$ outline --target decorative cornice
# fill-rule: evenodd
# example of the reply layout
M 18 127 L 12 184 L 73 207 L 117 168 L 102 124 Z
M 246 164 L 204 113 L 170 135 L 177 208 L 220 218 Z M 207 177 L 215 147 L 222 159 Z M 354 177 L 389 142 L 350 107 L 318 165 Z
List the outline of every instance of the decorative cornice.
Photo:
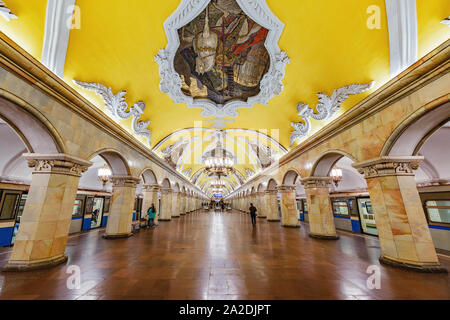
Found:
M 126 176 L 116 175 L 118 176 L 113 176 L 111 177 L 111 181 L 114 187 L 127 187 L 136 188 L 139 183 L 140 183 L 140 180 L 141 179 L 130 176 Z
M 73 8 L 75 4 L 75 0 L 47 0 L 46 18 L 44 40 L 42 55 L 41 61 L 44 65 L 61 78 L 63 77 L 70 32 L 70 26 L 67 25 L 69 20 L 73 13 Z
M 173 190 L 170 188 L 161 188 L 161 193 L 164 194 L 171 194 Z
M 301 182 L 305 189 L 320 188 L 329 188 L 330 185 L 332 181 L 331 177 L 307 177 L 309 178 L 302 179 Z
M 286 193 L 295 192 L 296 187 L 295 186 L 285 185 L 280 185 L 276 187 L 277 191 L 282 193 Z
M 211 0 L 183 0 L 175 12 L 165 21 L 164 26 L 168 42 L 166 48 L 159 51 L 155 59 L 159 66 L 159 73 L 161 78 L 160 89 L 163 93 L 167 93 L 176 103 L 187 103 L 188 108 L 202 108 L 202 117 L 216 117 L 212 121 L 215 128 L 224 128 L 229 121 L 223 118 L 228 117 L 238 117 L 237 110 L 241 108 L 251 108 L 257 103 L 266 105 L 273 96 L 280 94 L 283 90 L 283 80 L 285 73 L 285 68 L 289 61 L 287 54 L 279 49 L 278 44 L 284 25 L 271 11 L 264 0 L 236 0 L 245 14 L 260 25 L 269 30 L 265 45 L 270 57 L 270 69 L 260 82 L 260 93 L 256 96 L 249 98 L 247 102 L 237 101 L 231 101 L 222 106 L 205 99 L 193 99 L 182 92 L 182 82 L 181 78 L 174 68 L 174 59 L 180 44 L 178 30 L 196 18 L 207 6 Z
M 9 22 L 12 19 L 18 19 L 18 17 L 13 13 L 11 11 L 6 5 L 4 1 L 0 1 L 0 14 L 3 18 Z
M 42 154 L 26 153 L 22 155 L 28 162 L 28 166 L 34 169 L 33 174 L 54 174 L 69 175 L 79 177 L 81 177 L 82 173 L 87 171 L 92 164 L 92 162 L 88 161 L 72 156 L 65 154 Z
M 304 103 L 298 103 L 297 108 L 298 114 L 301 118 L 303 122 L 291 122 L 291 124 L 294 129 L 291 133 L 290 140 L 290 146 L 292 146 L 297 139 L 304 137 L 311 131 L 311 127 L 310 118 L 317 120 L 325 121 L 330 119 L 340 107 L 349 97 L 349 95 L 354 95 L 362 93 L 372 88 L 375 82 L 368 84 L 354 84 L 334 90 L 331 97 L 323 93 L 318 93 L 319 103 L 316 107 L 317 113 L 308 105 Z
M 73 80 L 74 83 L 87 90 L 92 91 L 100 95 L 105 103 L 105 106 L 110 113 L 116 118 L 121 119 L 127 119 L 133 117 L 132 126 L 133 133 L 138 136 L 144 136 L 148 141 L 150 146 L 151 133 L 148 127 L 150 125 L 150 121 L 138 121 L 145 111 L 146 105 L 142 100 L 138 102 L 131 107 L 129 112 L 125 111 L 128 109 L 128 105 L 125 100 L 125 96 L 127 92 L 123 90 L 114 95 L 110 86 L 109 88 L 99 83 L 91 83 Z
M 384 156 L 382 157 L 358 163 L 353 164 L 352 166 L 357 169 L 359 173 L 363 174 L 366 179 L 388 176 L 415 176 L 413 171 L 419 169 L 420 162 L 424 160 L 424 156 L 414 156 L 398 157 Z

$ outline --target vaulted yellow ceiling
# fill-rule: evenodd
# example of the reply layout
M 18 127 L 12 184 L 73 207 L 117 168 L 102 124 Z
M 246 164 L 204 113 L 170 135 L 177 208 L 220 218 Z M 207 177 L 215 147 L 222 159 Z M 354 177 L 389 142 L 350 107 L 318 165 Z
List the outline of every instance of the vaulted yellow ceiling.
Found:
M 384 0 L 266 0 L 272 12 L 286 25 L 279 42 L 280 48 L 291 58 L 283 80 L 284 91 L 270 100 L 268 106 L 256 105 L 251 109 L 240 109 L 238 118 L 227 118 L 235 121 L 227 125 L 227 129 L 236 128 L 267 130 L 269 137 L 274 130 L 278 130 L 274 138 L 289 151 L 289 137 L 292 130 L 291 121 L 300 121 L 295 107 L 300 101 L 316 107 L 318 101 L 317 94 L 321 92 L 331 95 L 333 90 L 354 83 L 369 83 L 375 80 L 375 86 L 370 90 L 361 94 L 352 96 L 343 104 L 333 119 L 342 114 L 390 79 L 390 56 L 388 27 Z M 129 106 L 141 100 L 147 104 L 142 120 L 150 120 L 151 146 L 155 147 L 161 140 L 178 130 L 198 126 L 210 128 L 212 123 L 197 122 L 208 119 L 201 116 L 201 109 L 188 109 L 185 104 L 174 104 L 170 97 L 159 90 L 158 64 L 153 60 L 157 53 L 168 44 L 162 23 L 178 8 L 180 0 L 134 0 L 130 1 L 114 0 L 75 0 L 81 11 L 81 28 L 71 30 L 63 79 L 100 108 L 104 110 L 104 104 L 100 97 L 73 84 L 73 79 L 90 82 L 100 82 L 114 91 L 127 90 L 126 100 Z M 9 22 L 0 17 L 0 29 L 35 57 L 40 60 L 45 26 L 47 0 L 6 0 L 6 5 L 20 18 Z M 439 23 L 450 13 L 450 2 L 446 0 L 417 0 L 419 58 L 449 38 L 449 27 Z M 380 7 L 381 19 L 380 29 L 371 30 L 367 27 L 368 7 L 374 5 Z M 328 123 L 313 120 L 311 134 Z M 131 120 L 119 120 L 127 130 L 131 131 Z M 193 173 L 200 168 L 196 165 L 191 165 Z M 243 172 L 252 165 L 248 165 L 238 169 Z

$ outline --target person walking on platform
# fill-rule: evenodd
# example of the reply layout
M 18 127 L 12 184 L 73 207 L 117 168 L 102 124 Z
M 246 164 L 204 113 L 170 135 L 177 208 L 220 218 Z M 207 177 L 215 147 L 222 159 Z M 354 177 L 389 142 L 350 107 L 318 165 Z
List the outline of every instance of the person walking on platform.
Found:
M 147 212 L 148 218 L 148 224 L 147 228 L 151 227 L 155 227 L 154 220 L 156 216 L 156 210 L 154 205 L 153 202 L 150 208 L 149 208 Z
M 253 203 L 250 203 L 250 207 L 249 209 L 252 223 L 253 227 L 256 227 L 256 216 L 257 208 L 253 206 Z

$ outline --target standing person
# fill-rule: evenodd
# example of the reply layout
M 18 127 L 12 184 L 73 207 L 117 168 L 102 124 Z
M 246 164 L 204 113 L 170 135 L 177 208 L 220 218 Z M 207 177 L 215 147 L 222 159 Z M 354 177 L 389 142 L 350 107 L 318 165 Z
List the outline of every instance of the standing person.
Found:
M 253 227 L 256 227 L 256 214 L 257 210 L 256 207 L 253 206 L 253 203 L 250 203 L 250 207 L 249 209 L 251 217 Z
M 156 226 L 155 225 L 154 222 L 154 220 L 156 216 L 156 210 L 154 205 L 153 202 L 150 208 L 149 208 L 147 212 L 148 218 L 148 224 L 147 228 Z

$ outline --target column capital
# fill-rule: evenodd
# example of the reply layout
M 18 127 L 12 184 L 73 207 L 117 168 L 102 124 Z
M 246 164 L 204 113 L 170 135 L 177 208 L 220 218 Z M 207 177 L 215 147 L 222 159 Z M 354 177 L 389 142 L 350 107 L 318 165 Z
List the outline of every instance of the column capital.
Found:
M 317 177 L 313 176 L 301 180 L 301 182 L 305 189 L 318 188 L 328 188 L 332 181 L 331 177 Z
M 283 193 L 294 192 L 296 187 L 295 186 L 287 185 L 279 185 L 281 186 L 277 186 L 277 191 Z
M 159 185 L 155 184 L 153 185 L 144 185 L 143 187 L 143 191 L 148 192 L 156 192 L 160 191 L 161 187 Z
M 124 175 L 116 175 L 111 177 L 111 183 L 112 181 L 114 187 L 134 187 L 134 188 L 140 183 L 140 179 L 132 176 Z
M 172 193 L 172 189 L 170 188 L 161 188 L 161 193 L 166 194 Z
M 27 160 L 29 168 L 34 168 L 33 174 L 55 174 L 68 175 L 80 177 L 83 172 L 87 171 L 92 164 L 92 162 L 73 156 L 65 154 L 44 154 L 26 153 L 22 156 Z
M 275 189 L 273 190 L 267 190 L 263 192 L 266 194 L 271 195 L 275 195 L 279 192 Z
M 362 162 L 353 164 L 352 166 L 357 169 L 359 173 L 363 174 L 366 179 L 387 176 L 415 176 L 413 171 L 418 169 L 420 162 L 424 160 L 424 156 L 382 156 L 384 157 L 377 158 Z

